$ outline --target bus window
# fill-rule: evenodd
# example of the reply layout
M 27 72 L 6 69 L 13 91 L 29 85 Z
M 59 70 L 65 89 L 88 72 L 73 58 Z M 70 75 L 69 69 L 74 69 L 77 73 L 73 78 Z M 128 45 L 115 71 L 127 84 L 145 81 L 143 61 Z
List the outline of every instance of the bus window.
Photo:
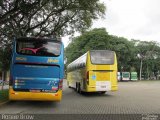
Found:
M 94 64 L 111 64 L 109 65 L 114 64 L 114 52 L 112 51 L 107 51 L 107 52 L 102 50 L 98 50 L 96 51 L 91 51 L 91 63 Z
M 26 55 L 41 56 L 59 56 L 60 54 L 60 52 L 61 44 L 57 42 L 41 41 L 18 41 L 17 44 L 17 53 L 20 54 Z

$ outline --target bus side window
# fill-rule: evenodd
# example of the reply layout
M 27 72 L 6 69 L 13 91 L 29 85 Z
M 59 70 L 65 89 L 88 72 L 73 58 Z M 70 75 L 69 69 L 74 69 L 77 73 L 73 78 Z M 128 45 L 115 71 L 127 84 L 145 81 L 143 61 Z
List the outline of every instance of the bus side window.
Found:
M 83 69 L 85 66 L 85 64 L 83 62 L 82 65 Z
M 83 63 L 82 64 L 81 62 L 80 67 L 83 68 Z

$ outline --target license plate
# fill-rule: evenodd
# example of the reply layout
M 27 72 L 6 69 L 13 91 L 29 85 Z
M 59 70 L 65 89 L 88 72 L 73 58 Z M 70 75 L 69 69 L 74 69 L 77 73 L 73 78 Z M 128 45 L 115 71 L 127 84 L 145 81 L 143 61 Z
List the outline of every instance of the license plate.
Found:
M 106 86 L 101 86 L 101 88 L 106 88 Z
M 34 92 L 35 93 L 40 92 L 40 90 L 30 90 L 30 92 Z

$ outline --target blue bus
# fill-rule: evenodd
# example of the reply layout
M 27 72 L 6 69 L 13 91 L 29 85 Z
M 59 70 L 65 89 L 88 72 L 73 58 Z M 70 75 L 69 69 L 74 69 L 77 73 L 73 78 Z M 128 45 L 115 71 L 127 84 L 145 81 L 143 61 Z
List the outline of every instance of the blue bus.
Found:
M 9 99 L 12 100 L 29 100 L 50 101 L 60 101 L 62 97 L 62 88 L 64 72 L 64 47 L 61 41 L 43 38 L 21 37 L 23 38 L 19 38 L 15 39 L 13 44 L 12 59 L 10 71 L 11 71 L 10 75 L 9 90 Z

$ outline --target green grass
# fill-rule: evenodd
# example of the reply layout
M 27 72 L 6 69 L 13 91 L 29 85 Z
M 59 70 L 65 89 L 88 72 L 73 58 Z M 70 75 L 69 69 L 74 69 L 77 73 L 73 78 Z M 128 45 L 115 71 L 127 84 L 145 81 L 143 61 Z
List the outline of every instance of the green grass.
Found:
M 8 96 L 9 98 L 8 90 L 0 90 L 0 103 L 3 102 L 7 101 L 9 99 Z

